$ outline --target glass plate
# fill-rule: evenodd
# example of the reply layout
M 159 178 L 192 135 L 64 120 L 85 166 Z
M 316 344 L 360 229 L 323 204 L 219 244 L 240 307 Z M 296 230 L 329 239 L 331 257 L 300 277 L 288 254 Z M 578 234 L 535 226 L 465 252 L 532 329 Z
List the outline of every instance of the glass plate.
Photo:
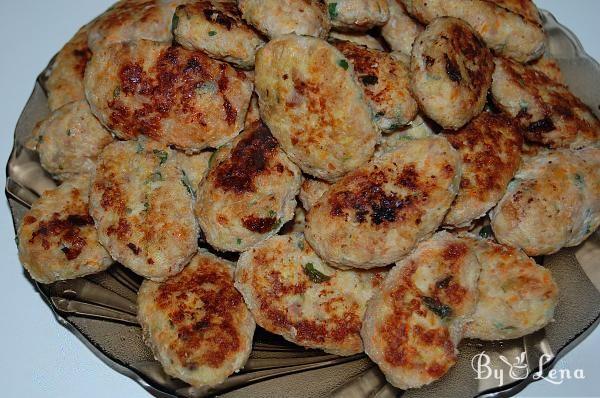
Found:
M 245 368 L 214 389 L 199 390 L 166 375 L 142 340 L 141 330 L 136 321 L 136 293 L 141 279 L 117 263 L 105 272 L 79 279 L 44 285 L 31 281 L 60 324 L 66 327 L 108 365 L 137 382 L 150 393 L 159 397 L 200 397 L 218 394 L 225 397 L 270 397 L 284 395 L 288 397 L 393 397 L 401 394 L 408 397 L 452 396 L 471 397 L 479 396 L 496 397 L 514 395 L 534 380 L 541 362 L 544 373 L 548 371 L 558 359 L 576 345 L 595 328 L 600 317 L 600 267 L 597 260 L 600 249 L 600 234 L 596 233 L 583 244 L 544 258 L 543 262 L 552 272 L 560 289 L 560 296 L 554 322 L 535 334 L 519 339 L 495 343 L 466 340 L 461 343 L 458 363 L 439 381 L 422 389 L 403 392 L 390 386 L 374 364 L 362 354 L 349 357 L 339 357 L 314 350 L 305 350 L 259 328 L 256 333 L 252 355 Z M 41 169 L 37 155 L 23 147 L 36 123 L 49 114 L 44 86 L 48 68 L 40 76 L 16 126 L 13 150 L 8 162 L 6 191 L 15 227 L 19 223 L 25 211 L 41 192 L 55 186 L 55 182 Z M 547 11 L 542 12 L 549 54 L 558 60 L 570 88 L 597 113 L 600 108 L 600 65 L 586 54 L 577 38 Z M 479 379 L 471 364 L 473 357 L 483 352 L 489 356 L 490 368 L 504 373 L 504 381 L 493 378 Z M 519 357 L 523 360 L 518 367 L 510 367 Z

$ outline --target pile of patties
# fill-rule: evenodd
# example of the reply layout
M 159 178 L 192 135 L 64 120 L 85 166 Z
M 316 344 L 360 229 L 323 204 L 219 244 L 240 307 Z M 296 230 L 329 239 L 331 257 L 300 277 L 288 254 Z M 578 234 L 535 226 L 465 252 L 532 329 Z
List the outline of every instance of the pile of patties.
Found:
M 416 388 L 440 379 L 456 361 L 461 338 L 496 340 L 518 338 L 544 327 L 552 318 L 559 294 L 551 273 L 531 259 L 582 243 L 600 224 L 600 123 L 591 110 L 569 91 L 554 60 L 543 56 L 545 37 L 536 5 L 527 0 L 259 0 L 219 1 L 131 0 L 119 2 L 80 30 L 55 58 L 46 85 L 51 116 L 37 125 L 28 146 L 39 153 L 41 164 L 61 185 L 43 194 L 24 217 L 17 235 L 21 262 L 37 282 L 50 283 L 103 271 L 116 261 L 145 278 L 139 293 L 139 319 L 146 341 L 167 373 L 198 387 L 215 386 L 243 367 L 251 351 L 255 324 L 298 345 L 345 356 L 366 352 L 395 387 Z M 237 265 L 220 256 L 232 253 L 240 253 Z

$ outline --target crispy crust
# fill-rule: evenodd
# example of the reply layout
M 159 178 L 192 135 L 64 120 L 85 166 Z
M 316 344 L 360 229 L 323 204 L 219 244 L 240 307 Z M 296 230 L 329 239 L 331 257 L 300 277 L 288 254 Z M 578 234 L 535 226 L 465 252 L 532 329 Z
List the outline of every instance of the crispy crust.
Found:
M 122 139 L 132 139 L 140 135 L 144 135 L 166 144 L 190 151 L 199 151 L 208 147 L 217 147 L 233 139 L 242 130 L 252 91 L 252 84 L 246 73 L 236 70 L 228 64 L 210 58 L 200 51 L 189 51 L 177 46 L 143 40 L 135 42 L 112 45 L 95 54 L 87 68 L 85 82 L 86 94 L 93 112 L 105 126 Z
M 394 130 L 411 122 L 417 115 L 417 104 L 410 92 L 410 81 L 408 68 L 402 62 L 395 59 L 388 53 L 382 51 L 374 50 L 345 41 L 334 41 L 333 45 L 353 64 L 355 73 L 375 114 L 375 121 L 379 128 L 387 131 Z
M 457 130 L 482 111 L 485 104 L 488 90 L 491 84 L 494 67 L 492 55 L 479 36 L 464 22 L 455 18 L 439 18 L 430 24 L 417 38 L 413 47 L 411 59 L 412 89 L 421 109 L 432 119 L 445 128 Z
M 386 277 L 381 290 L 369 301 L 361 333 L 367 355 L 377 364 L 391 384 L 402 389 L 417 388 L 441 378 L 456 362 L 457 354 L 456 347 L 462 337 L 462 329 L 465 322 L 475 310 L 477 299 L 477 281 L 479 274 L 479 262 L 464 240 L 457 238 L 446 232 L 441 232 L 421 243 L 412 254 L 393 268 Z
M 258 52 L 256 60 L 256 90 L 259 96 L 259 105 L 262 118 L 289 157 L 306 173 L 327 180 L 334 180 L 368 161 L 372 155 L 379 133 L 371 118 L 371 112 L 350 62 L 336 49 L 325 41 L 306 36 L 286 35 L 271 41 Z
M 206 252 L 199 252 L 192 260 L 185 270 L 161 283 L 145 281 L 138 292 L 138 319 L 143 329 L 144 339 L 167 374 L 181 379 L 195 387 L 213 386 L 221 383 L 230 375 L 242 368 L 251 353 L 255 323 L 242 298 L 234 286 L 233 275 L 234 265 Z
M 316 254 L 305 240 L 301 233 L 293 233 L 288 235 L 273 237 L 242 254 L 236 267 L 235 285 L 241 293 L 259 325 L 269 331 L 281 335 L 286 339 L 301 346 L 320 349 L 338 355 L 350 355 L 362 352 L 363 348 L 359 333 L 366 304 L 385 276 L 385 271 L 340 271 L 326 265 Z M 310 267 L 310 271 L 323 278 L 314 280 L 315 276 L 310 277 L 305 267 Z
M 44 193 L 24 216 L 17 233 L 18 239 L 19 259 L 34 280 L 43 283 L 50 283 L 60 280 L 71 279 L 103 271 L 113 263 L 107 251 L 98 242 L 98 237 L 93 221 L 88 212 L 89 176 L 77 176 L 65 182 L 57 188 Z
M 503 115 L 483 112 L 460 130 L 456 132 L 447 132 L 443 134 L 455 149 L 460 152 L 463 162 L 463 173 L 458 194 L 444 221 L 445 226 L 462 227 L 470 225 L 472 221 L 485 215 L 502 197 L 508 184 L 519 168 L 521 161 L 521 155 L 522 137 L 513 120 Z
M 257 49 L 265 43 L 256 32 L 243 22 L 241 13 L 235 3 L 219 1 L 199 1 L 189 4 L 185 4 L 177 8 L 174 18 L 175 22 L 173 28 L 175 40 L 188 50 L 200 50 L 219 60 L 230 62 L 244 69 L 251 69 L 254 65 L 254 60 Z
M 547 76 L 537 68 L 522 65 L 510 60 L 498 57 L 495 61 L 496 67 L 493 77 L 492 94 L 498 106 L 513 117 L 517 118 L 521 125 L 523 133 L 527 140 L 553 148 L 565 148 L 578 149 L 582 147 L 600 144 L 600 122 L 590 109 L 569 91 L 567 87 Z
M 297 166 L 289 160 L 267 128 L 260 122 L 253 125 L 238 137 L 232 144 L 222 148 L 214 155 L 208 175 L 200 186 L 195 211 L 208 243 L 219 250 L 240 252 L 244 251 L 278 232 L 282 225 L 293 218 L 296 202 L 295 198 L 299 191 L 301 182 L 301 173 Z
M 369 268 L 388 265 L 407 255 L 419 241 L 428 237 L 439 227 L 457 192 L 461 174 L 462 163 L 458 154 L 442 136 L 404 142 L 393 151 L 386 153 L 346 176 L 329 188 L 307 214 L 306 237 L 317 253 L 327 262 L 338 267 Z

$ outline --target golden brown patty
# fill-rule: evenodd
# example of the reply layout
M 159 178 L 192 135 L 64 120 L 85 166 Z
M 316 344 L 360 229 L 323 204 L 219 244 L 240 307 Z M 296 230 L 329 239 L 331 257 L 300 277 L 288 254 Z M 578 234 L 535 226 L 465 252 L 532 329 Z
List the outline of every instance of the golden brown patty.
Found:
M 444 135 L 455 149 L 461 154 L 463 162 L 463 173 L 458 194 L 444 220 L 445 225 L 456 227 L 463 227 L 468 225 L 474 220 L 484 216 L 502 197 L 508 184 L 519 168 L 521 161 L 521 155 L 522 137 L 514 121 L 504 115 L 483 112 L 460 130 L 456 132 L 446 132 Z
M 208 147 L 217 147 L 233 139 L 242 129 L 252 90 L 252 84 L 245 73 L 236 70 L 228 64 L 210 58 L 203 52 L 186 50 L 181 47 L 142 40 L 136 42 L 117 44 L 104 48 L 94 55 L 86 71 L 85 88 L 92 110 L 105 126 L 122 139 L 132 139 L 140 135 L 145 135 L 165 144 L 173 145 L 189 151 L 198 151 Z
M 299 165 L 304 172 L 325 180 L 334 180 L 363 164 L 372 156 L 378 132 L 371 118 L 371 111 L 364 97 L 364 93 L 357 80 L 351 63 L 334 47 L 323 40 L 306 36 L 286 35 L 271 41 L 258 52 L 256 59 L 256 90 L 258 94 L 261 116 L 292 161 Z
M 166 43 L 172 41 L 171 23 L 176 7 L 186 0 L 121 0 L 95 19 L 90 25 L 88 41 L 90 49 L 95 53 L 103 47 L 113 44 L 143 39 Z
M 424 113 L 443 127 L 449 129 L 458 129 L 482 111 L 485 104 L 494 68 L 492 55 L 478 35 L 464 22 L 455 18 L 439 18 L 432 22 L 417 38 L 413 47 L 411 59 L 412 90 Z
M 396 129 L 407 124 L 414 119 L 417 113 L 417 104 L 410 92 L 410 81 L 408 68 L 402 62 L 395 59 L 388 53 L 382 51 L 374 50 L 346 41 L 334 41 L 333 45 L 352 63 L 356 75 L 363 88 L 375 115 L 375 121 L 379 128 L 388 131 Z
M 306 237 L 314 249 L 325 261 L 339 267 L 369 268 L 388 265 L 407 255 L 419 241 L 428 237 L 439 227 L 457 192 L 460 179 L 462 163 L 458 154 L 444 137 L 434 137 L 407 141 L 392 151 L 384 154 L 336 182 L 317 202 L 307 214 Z
M 211 57 L 232 63 L 242 68 L 248 69 L 254 67 L 254 61 L 256 50 L 265 43 L 256 32 L 243 22 L 240 12 L 234 2 L 213 1 L 198 1 L 178 7 L 173 20 L 173 31 L 176 41 L 188 50 L 200 50 L 205 52 Z
M 328 352 L 339 355 L 350 355 L 362 352 L 363 348 L 359 334 L 366 304 L 385 276 L 385 271 L 343 271 L 332 268 L 319 258 L 306 241 L 301 233 L 293 233 L 288 235 L 273 237 L 242 254 L 238 262 L 235 278 L 235 285 L 244 297 L 258 324 L 270 332 L 282 335 L 285 339 L 305 347 L 322 349 Z
M 56 56 L 53 63 L 47 80 L 45 84 L 48 97 L 48 106 L 52 112 L 70 102 L 81 100 L 85 98 L 84 88 L 83 83 L 84 75 L 87 63 L 91 57 L 91 53 L 88 47 L 87 40 L 89 26 L 84 26 L 69 40 Z
M 493 75 L 492 92 L 495 101 L 501 109 L 519 120 L 527 140 L 553 148 L 562 147 L 576 149 L 587 146 L 600 144 L 600 123 L 591 110 L 569 91 L 567 87 L 553 80 L 537 69 L 519 64 L 507 59 L 495 58 L 496 67 Z
M 113 141 L 113 137 L 92 114 L 87 101 L 80 100 L 65 105 L 55 111 L 35 128 L 33 137 L 29 147 L 36 150 L 39 154 L 42 167 L 56 178 L 63 180 L 77 174 L 92 173 L 95 166 L 96 159 L 104 147 Z
M 496 53 L 516 60 L 520 62 L 527 62 L 538 58 L 543 54 L 545 46 L 545 36 L 541 26 L 538 22 L 529 21 L 520 14 L 526 8 L 514 7 L 514 3 L 522 0 L 511 0 L 495 1 L 499 3 L 504 3 L 504 7 L 489 0 L 401 0 L 409 13 L 422 22 L 427 24 L 439 17 L 449 16 L 465 20 L 481 36 L 488 46 Z M 508 3 L 513 3 L 513 7 L 506 7 Z M 519 13 L 512 12 L 508 8 L 518 11 Z
M 558 298 L 558 289 L 549 270 L 539 265 L 520 250 L 509 246 L 496 244 L 489 240 L 473 238 L 468 238 L 468 244 L 474 251 L 482 268 L 478 284 L 479 296 L 476 311 L 472 316 L 472 320 L 466 325 L 465 337 L 490 340 L 515 339 L 539 330 L 552 321 Z
M 289 160 L 264 124 L 256 123 L 244 132 L 234 141 L 218 150 L 211 161 L 210 170 L 205 180 L 200 184 L 195 211 L 208 243 L 219 250 L 241 252 L 277 233 L 283 224 L 292 219 L 301 182 L 301 173 L 297 166 Z
M 465 323 L 475 311 L 477 299 L 477 285 L 480 269 L 476 256 L 465 241 L 446 232 L 441 232 L 418 245 L 413 253 L 393 268 L 384 281 L 381 289 L 369 302 L 361 332 L 367 355 L 377 364 L 391 384 L 402 389 L 417 388 L 441 378 L 455 364 L 457 357 L 457 346 L 462 336 L 462 330 Z
M 330 27 L 330 23 L 324 3 L 320 0 L 238 0 L 238 6 L 247 22 L 255 27 L 261 32 L 270 38 L 273 38 L 292 33 L 299 35 L 305 35 L 323 38 L 327 37 Z
M 490 0 L 499 6 L 504 8 L 521 16 L 527 20 L 533 22 L 534 24 L 541 25 L 542 23 L 539 11 L 536 6 L 532 0 Z
M 389 12 L 387 0 L 327 0 L 327 8 L 333 29 L 344 31 L 365 31 L 377 26 L 385 25 L 389 18 Z
M 535 156 L 525 158 L 523 164 L 495 209 L 490 213 L 491 223 L 496 238 L 499 242 L 522 249 L 530 256 L 545 255 L 555 253 L 563 247 L 577 246 L 599 227 L 600 221 L 600 149 L 589 148 L 577 151 L 565 149 L 541 152 Z
M 98 242 L 98 237 L 93 220 L 88 211 L 89 176 L 76 176 L 65 182 L 55 189 L 44 192 L 24 216 L 18 231 L 17 240 L 20 261 L 34 280 L 43 283 L 51 283 L 56 281 L 75 278 L 103 271 L 113 263 L 107 251 Z
M 149 140 L 141 139 L 136 141 L 119 141 L 108 145 L 100 155 L 90 194 L 90 212 L 96 223 L 100 240 L 114 259 L 146 278 L 159 281 L 178 273 L 189 261 L 197 249 L 198 226 L 193 213 L 193 188 L 182 169 L 176 152 L 163 145 Z
M 180 379 L 196 387 L 213 386 L 221 383 L 230 375 L 242 368 L 251 353 L 255 323 L 242 298 L 234 286 L 233 275 L 234 265 L 206 252 L 200 251 L 191 261 L 185 270 L 161 283 L 144 281 L 138 293 L 138 319 L 143 329 L 144 339 L 167 374 Z

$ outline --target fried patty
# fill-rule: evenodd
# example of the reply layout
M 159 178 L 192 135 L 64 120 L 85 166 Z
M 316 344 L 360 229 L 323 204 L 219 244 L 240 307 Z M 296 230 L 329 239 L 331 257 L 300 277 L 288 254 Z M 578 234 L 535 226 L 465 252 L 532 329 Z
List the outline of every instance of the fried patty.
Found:
M 552 321 L 558 298 L 558 288 L 549 270 L 536 264 L 534 260 L 518 249 L 509 246 L 496 244 L 489 240 L 470 238 L 469 245 L 475 253 L 481 266 L 481 271 L 478 284 L 479 296 L 476 309 L 471 321 L 466 324 L 465 337 L 486 340 L 494 340 L 515 339 L 532 333 L 542 328 Z
M 552 254 L 564 247 L 576 246 L 597 229 L 600 222 L 600 149 L 587 149 L 578 151 L 563 149 L 554 151 L 544 151 L 535 156 L 525 158 L 522 166 L 495 209 L 491 213 L 491 223 L 496 239 L 501 243 L 520 248 L 527 254 L 532 256 Z
M 203 52 L 186 50 L 182 47 L 143 40 L 134 42 L 117 44 L 104 48 L 94 55 L 86 71 L 85 86 L 87 98 L 94 113 L 107 128 L 120 138 L 129 139 L 144 135 L 168 145 L 172 145 L 188 151 L 199 151 L 205 148 L 220 146 L 234 138 L 242 128 L 252 92 L 252 84 L 245 72 L 237 71 L 228 64 L 210 58 Z
M 369 268 L 388 265 L 407 255 L 419 241 L 427 238 L 439 227 L 457 192 L 461 174 L 462 163 L 459 155 L 445 138 L 437 136 L 407 141 L 392 151 L 384 154 L 336 182 L 316 203 L 307 214 L 306 237 L 317 253 L 330 264 L 341 267 Z
M 330 23 L 324 3 L 320 0 L 238 0 L 238 6 L 244 19 L 268 37 L 273 38 L 284 35 L 294 33 L 298 35 L 304 35 L 322 38 L 326 38 L 330 28 Z
M 359 334 L 367 302 L 371 297 L 385 276 L 385 271 L 343 271 L 332 268 L 319 258 L 306 241 L 301 233 L 293 233 L 288 235 L 272 237 L 241 255 L 236 269 L 235 286 L 242 294 L 258 325 L 271 332 L 277 334 L 294 343 L 304 347 L 322 349 L 327 352 L 338 355 L 350 355 L 362 352 L 363 348 Z
M 56 178 L 62 181 L 78 174 L 89 174 L 93 171 L 97 157 L 104 147 L 113 141 L 113 137 L 92 114 L 88 103 L 84 100 L 80 100 L 65 105 L 51 113 L 49 117 L 36 126 L 29 148 L 37 150 L 42 167 Z
M 282 225 L 293 218 L 296 205 L 295 198 L 299 191 L 301 182 L 301 173 L 297 166 L 289 160 L 267 128 L 262 123 L 256 123 L 239 136 L 234 142 L 218 150 L 211 163 L 209 172 L 205 180 L 200 184 L 195 212 L 208 243 L 219 250 L 226 251 L 242 252 L 277 233 Z
M 48 106 L 52 112 L 68 103 L 84 99 L 85 97 L 83 82 L 85 70 L 87 63 L 91 57 L 87 42 L 89 26 L 87 25 L 79 30 L 64 46 L 59 52 L 53 62 L 45 86 L 48 98 Z
M 257 53 L 255 81 L 261 116 L 286 153 L 305 173 L 327 180 L 334 180 L 363 164 L 371 157 L 379 134 L 373 122 L 371 112 L 355 74 L 351 62 L 333 46 L 322 40 L 305 36 L 287 35 L 271 41 Z
M 430 239 L 420 244 L 413 253 L 393 268 L 384 281 L 381 289 L 369 302 L 361 332 L 366 354 L 375 362 L 391 384 L 401 389 L 416 388 L 430 383 L 440 378 L 455 364 L 458 354 L 456 347 L 461 339 L 463 326 L 475 311 L 477 299 L 477 285 L 480 269 L 476 256 L 464 240 L 445 232 L 439 232 Z
M 479 36 L 468 24 L 458 19 L 445 17 L 434 20 L 417 38 L 413 46 L 411 59 L 412 89 L 422 111 L 444 128 L 457 130 L 482 111 L 486 101 L 488 90 L 491 84 L 494 67 L 492 55 Z
M 142 276 L 159 282 L 181 271 L 197 250 L 198 227 L 193 212 L 193 190 L 179 163 L 177 153 L 167 147 L 151 140 L 140 139 L 136 141 L 119 141 L 108 145 L 100 155 L 90 194 L 90 212 L 98 229 L 99 240 L 115 260 Z
M 176 7 L 187 0 L 120 0 L 99 16 L 91 23 L 88 38 L 89 49 L 94 53 L 109 45 L 142 39 L 165 43 L 171 42 L 173 37 L 171 28 L 172 20 Z
M 327 0 L 327 8 L 333 29 L 343 31 L 357 31 L 362 32 L 377 26 L 383 26 L 388 20 L 390 15 L 387 0 Z
M 378 50 L 374 50 L 346 41 L 334 41 L 333 45 L 352 63 L 356 74 L 375 115 L 375 122 L 380 129 L 386 131 L 394 130 L 409 123 L 416 117 L 418 108 L 410 92 L 410 80 L 408 67 L 402 62 L 397 60 L 388 53 Z
M 545 45 L 545 35 L 539 22 L 530 21 L 517 13 L 510 11 L 506 5 L 510 3 L 521 2 L 520 0 L 505 0 L 501 1 L 479 0 L 401 0 L 405 6 L 407 12 L 425 24 L 432 22 L 435 18 L 448 16 L 465 20 L 481 36 L 487 45 L 497 54 L 514 59 L 520 62 L 527 62 L 538 58 L 544 53 Z M 518 9 L 512 6 L 513 11 Z
M 497 105 L 504 111 L 519 120 L 526 140 L 553 148 L 568 148 L 575 149 L 592 145 L 600 145 L 600 123 L 591 110 L 562 84 L 550 78 L 536 68 L 522 65 L 504 58 L 495 58 L 496 67 L 493 75 L 492 94 Z
M 59 280 L 71 279 L 103 271 L 113 263 L 108 253 L 98 242 L 98 235 L 94 226 L 94 221 L 88 213 L 89 176 L 81 175 L 64 182 L 58 188 L 44 192 L 25 214 L 17 231 L 17 242 L 20 261 L 33 279 L 41 283 L 52 283 Z
M 424 29 L 420 23 L 408 15 L 399 0 L 388 0 L 388 4 L 390 13 L 390 17 L 388 21 L 381 29 L 381 34 L 392 50 L 401 52 L 406 55 L 410 56 L 413 44 L 416 38 Z
M 257 49 L 265 43 L 254 30 L 244 23 L 240 12 L 235 3 L 212 0 L 210 1 L 198 1 L 178 7 L 173 20 L 173 31 L 176 41 L 189 50 L 200 50 L 205 52 L 211 57 L 232 63 L 244 69 L 249 69 L 253 67 Z
M 149 346 L 167 374 L 180 379 L 197 388 L 220 384 L 229 376 L 242 368 L 250 355 L 255 327 L 255 323 L 241 296 L 235 288 L 233 279 L 234 265 L 207 252 L 197 253 L 185 270 L 161 283 L 145 280 L 138 293 L 138 318 L 143 330 L 144 341 Z
M 455 149 L 461 154 L 463 162 L 463 172 L 458 194 L 444 220 L 445 225 L 459 228 L 470 225 L 472 221 L 483 217 L 502 198 L 507 186 L 519 168 L 521 160 L 522 135 L 513 120 L 501 114 L 495 114 L 488 112 L 483 112 L 460 130 L 456 132 L 447 132 L 443 134 Z

